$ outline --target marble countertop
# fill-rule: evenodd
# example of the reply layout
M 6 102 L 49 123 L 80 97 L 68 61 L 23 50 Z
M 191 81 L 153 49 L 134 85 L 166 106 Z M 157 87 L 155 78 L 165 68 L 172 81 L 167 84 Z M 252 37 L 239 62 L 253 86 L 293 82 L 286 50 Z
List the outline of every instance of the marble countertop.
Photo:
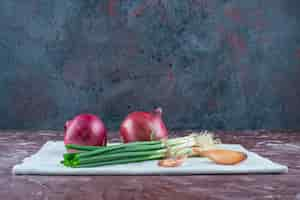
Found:
M 1 198 L 8 200 L 23 199 L 64 199 L 68 200 L 75 199 L 79 200 L 90 199 L 110 199 L 120 199 L 124 200 L 129 199 L 170 199 L 174 200 L 178 199 L 228 199 L 232 200 L 249 199 L 293 199 L 300 200 L 300 132 L 284 131 L 269 131 L 262 130 L 258 131 L 226 132 L 220 131 L 216 132 L 216 136 L 220 138 L 225 143 L 239 143 L 248 149 L 279 163 L 289 166 L 289 172 L 285 174 L 253 175 L 210 175 L 188 176 L 16 176 L 12 175 L 11 170 L 12 166 L 18 163 L 23 159 L 36 151 L 48 140 L 63 140 L 63 133 L 58 131 L 0 131 L 0 192 Z M 117 133 L 109 133 L 110 141 L 118 141 L 118 137 Z M 171 135 L 182 135 L 188 131 L 179 131 L 177 132 L 172 132 Z

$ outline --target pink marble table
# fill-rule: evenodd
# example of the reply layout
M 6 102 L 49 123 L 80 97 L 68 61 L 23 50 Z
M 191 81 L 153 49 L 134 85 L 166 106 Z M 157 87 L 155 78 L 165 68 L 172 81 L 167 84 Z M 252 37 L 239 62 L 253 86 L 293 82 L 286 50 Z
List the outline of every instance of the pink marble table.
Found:
M 62 199 L 69 200 L 73 199 L 80 200 L 105 199 L 109 200 L 118 199 L 126 200 L 127 199 L 147 199 L 151 200 L 160 199 L 180 200 L 187 199 L 203 199 L 207 200 L 212 199 L 226 199 L 230 200 L 253 199 L 265 199 L 300 200 L 300 132 L 284 131 L 268 131 L 216 132 L 216 135 L 225 143 L 238 143 L 253 151 L 274 161 L 288 166 L 290 171 L 286 174 L 248 175 L 209 175 L 187 176 L 15 176 L 11 174 L 11 170 L 12 166 L 20 162 L 24 158 L 35 152 L 48 140 L 62 140 L 63 136 L 61 132 L 51 131 L 0 131 L 0 199 L 7 200 L 25 199 L 28 200 L 43 199 L 48 200 L 53 199 L 57 200 Z M 118 135 L 115 133 L 109 133 L 110 141 L 117 141 Z M 184 135 L 185 131 L 179 132 L 172 132 L 172 136 L 179 135 Z

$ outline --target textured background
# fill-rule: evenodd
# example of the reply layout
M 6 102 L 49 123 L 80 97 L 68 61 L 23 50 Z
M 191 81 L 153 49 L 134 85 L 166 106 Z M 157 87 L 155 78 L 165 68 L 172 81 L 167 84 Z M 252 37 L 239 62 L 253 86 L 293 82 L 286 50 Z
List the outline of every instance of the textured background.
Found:
M 109 128 L 118 128 L 118 123 L 131 111 L 138 109 L 150 110 L 157 105 L 162 106 L 164 110 L 164 118 L 169 128 L 242 129 L 264 128 L 269 129 L 285 128 L 296 129 L 300 127 L 300 1 L 296 0 L 242 0 L 76 0 L 0 0 L 0 7 L 0 115 L 0 129 L 61 129 L 65 120 L 81 112 L 92 112 L 101 116 Z

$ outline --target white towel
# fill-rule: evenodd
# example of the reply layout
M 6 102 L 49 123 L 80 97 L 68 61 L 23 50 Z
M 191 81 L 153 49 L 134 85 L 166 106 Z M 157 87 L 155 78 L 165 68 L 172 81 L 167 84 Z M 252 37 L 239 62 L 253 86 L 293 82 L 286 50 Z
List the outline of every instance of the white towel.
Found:
M 248 151 L 240 145 L 236 144 L 221 144 L 220 148 L 235 150 L 244 152 L 248 155 L 247 159 L 236 165 L 218 165 L 214 163 L 206 158 L 190 158 L 181 166 L 173 168 L 163 168 L 158 166 L 156 161 L 149 161 L 137 163 L 124 164 L 89 168 L 69 168 L 64 166 L 59 162 L 62 160 L 62 156 L 66 151 L 62 141 L 47 141 L 37 153 L 24 159 L 22 163 L 14 166 L 12 172 L 18 175 L 26 174 L 39 175 L 153 175 L 160 174 L 158 175 L 169 174 L 180 175 L 187 174 L 185 175 L 198 174 L 230 174 L 253 173 L 283 173 L 288 171 L 288 167 L 271 161 L 258 155 L 255 153 Z

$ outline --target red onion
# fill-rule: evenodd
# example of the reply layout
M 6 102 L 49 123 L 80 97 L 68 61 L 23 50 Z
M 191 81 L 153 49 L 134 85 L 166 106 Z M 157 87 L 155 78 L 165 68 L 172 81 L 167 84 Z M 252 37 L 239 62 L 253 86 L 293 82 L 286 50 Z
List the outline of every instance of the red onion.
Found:
M 156 140 L 169 137 L 168 136 L 168 132 L 166 127 L 162 119 L 162 108 L 158 108 L 151 112 L 144 112 L 138 111 L 130 113 L 125 119 L 122 123 L 120 129 L 120 134 L 123 141 L 125 143 L 136 141 L 147 141 L 155 139 Z
M 65 124 L 65 130 L 64 143 L 67 144 L 88 145 L 89 146 L 105 146 L 107 142 L 107 131 L 101 119 L 96 116 L 92 114 L 79 114 L 81 115 L 77 115 L 74 119 L 70 120 L 68 120 Z

